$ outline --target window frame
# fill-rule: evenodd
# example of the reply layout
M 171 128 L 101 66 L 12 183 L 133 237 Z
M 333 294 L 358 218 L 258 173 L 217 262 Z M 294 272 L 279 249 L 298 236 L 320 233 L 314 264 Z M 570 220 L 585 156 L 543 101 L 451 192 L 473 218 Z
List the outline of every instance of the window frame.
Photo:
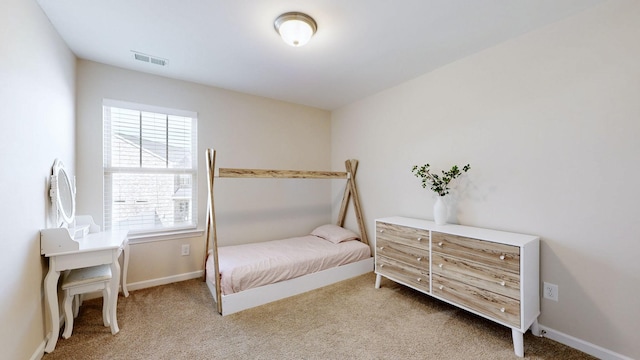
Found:
M 102 109 L 103 122 L 102 126 L 103 150 L 103 179 L 104 183 L 103 190 L 103 224 L 106 230 L 113 229 L 112 219 L 106 218 L 114 213 L 113 205 L 112 176 L 116 174 L 164 174 L 176 176 L 181 175 L 190 175 L 191 189 L 191 219 L 190 224 L 144 229 L 129 229 L 129 239 L 141 239 L 137 242 L 152 241 L 195 236 L 202 232 L 198 227 L 198 177 L 197 112 L 169 108 L 103 98 Z M 107 118 L 107 108 L 117 108 L 140 112 L 145 112 L 163 115 L 167 117 L 172 116 L 191 118 L 191 132 L 190 136 L 191 148 L 191 167 L 180 168 L 162 167 L 138 167 L 118 167 L 112 166 L 113 162 L 111 150 L 112 145 L 111 128 L 113 121 L 112 117 Z M 145 142 L 145 136 L 140 141 Z M 141 148 L 141 153 L 145 150 Z M 169 147 L 168 142 L 165 146 Z

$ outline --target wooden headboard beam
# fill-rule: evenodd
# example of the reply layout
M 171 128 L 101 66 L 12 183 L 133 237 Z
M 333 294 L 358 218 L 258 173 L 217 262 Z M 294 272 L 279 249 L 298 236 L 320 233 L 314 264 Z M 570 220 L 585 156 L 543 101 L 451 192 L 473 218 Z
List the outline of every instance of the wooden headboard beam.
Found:
M 298 178 L 321 179 L 346 179 L 349 175 L 345 172 L 313 171 L 280 170 L 250 169 L 218 168 L 219 172 L 218 177 L 225 178 Z

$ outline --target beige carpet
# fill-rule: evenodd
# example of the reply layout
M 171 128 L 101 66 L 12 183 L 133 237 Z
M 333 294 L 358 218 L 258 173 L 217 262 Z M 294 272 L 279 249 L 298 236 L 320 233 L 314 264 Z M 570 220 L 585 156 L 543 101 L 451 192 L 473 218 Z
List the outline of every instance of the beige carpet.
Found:
M 215 312 L 213 299 L 203 281 L 195 280 L 135 291 L 127 298 L 119 296 L 118 307 L 119 334 L 112 336 L 108 328 L 102 326 L 101 299 L 86 301 L 81 308 L 70 339 L 59 339 L 55 352 L 44 355 L 43 360 L 66 359 L 515 359 L 509 329 L 384 279 L 381 289 L 374 289 L 375 274 L 371 273 L 304 294 L 224 317 Z M 525 336 L 525 357 L 529 359 L 593 359 L 588 355 L 545 338 L 538 338 L 527 332 Z

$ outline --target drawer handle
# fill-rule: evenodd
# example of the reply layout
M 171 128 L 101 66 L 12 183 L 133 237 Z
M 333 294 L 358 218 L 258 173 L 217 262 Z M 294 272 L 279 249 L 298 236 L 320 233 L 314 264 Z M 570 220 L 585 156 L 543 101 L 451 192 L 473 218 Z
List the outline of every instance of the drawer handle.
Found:
M 422 241 L 422 237 L 418 237 L 417 240 L 418 241 Z
M 420 257 L 418 257 L 417 260 L 419 262 L 423 259 Z
M 440 267 L 438 268 L 443 268 L 443 264 L 442 263 L 438 265 Z
M 500 258 L 500 260 L 505 260 L 505 255 L 501 255 Z
M 384 246 L 383 246 L 378 249 L 380 250 L 384 250 Z
M 443 245 L 443 242 L 439 242 L 438 245 L 440 247 L 444 246 Z
M 503 313 L 505 312 L 505 308 L 503 307 L 499 309 L 501 310 L 500 311 Z
M 422 279 L 421 278 L 417 278 L 417 281 L 420 282 L 421 282 Z
M 439 290 L 443 290 L 444 286 L 442 285 L 440 285 L 439 288 Z
M 504 281 L 500 282 L 500 284 L 501 286 L 505 286 L 506 285 L 505 281 Z
M 382 229 L 378 231 L 381 233 L 382 233 L 385 231 Z

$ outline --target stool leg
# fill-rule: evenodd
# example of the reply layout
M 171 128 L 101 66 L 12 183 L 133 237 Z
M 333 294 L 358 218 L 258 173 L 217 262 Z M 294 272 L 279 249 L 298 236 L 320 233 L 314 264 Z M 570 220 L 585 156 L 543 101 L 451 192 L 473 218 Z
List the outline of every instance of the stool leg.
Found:
M 109 283 L 107 282 L 103 291 L 103 322 L 105 327 L 106 327 L 110 326 L 109 309 L 110 299 L 111 293 L 109 285 Z
M 79 310 L 81 299 L 79 294 L 76 294 L 73 298 L 73 317 L 76 319 L 79 313 Z
M 74 296 L 70 294 L 69 290 L 66 290 L 64 298 L 64 305 L 65 325 L 63 335 L 62 335 L 64 339 L 68 339 L 71 336 L 72 332 L 74 319 L 72 305 Z

